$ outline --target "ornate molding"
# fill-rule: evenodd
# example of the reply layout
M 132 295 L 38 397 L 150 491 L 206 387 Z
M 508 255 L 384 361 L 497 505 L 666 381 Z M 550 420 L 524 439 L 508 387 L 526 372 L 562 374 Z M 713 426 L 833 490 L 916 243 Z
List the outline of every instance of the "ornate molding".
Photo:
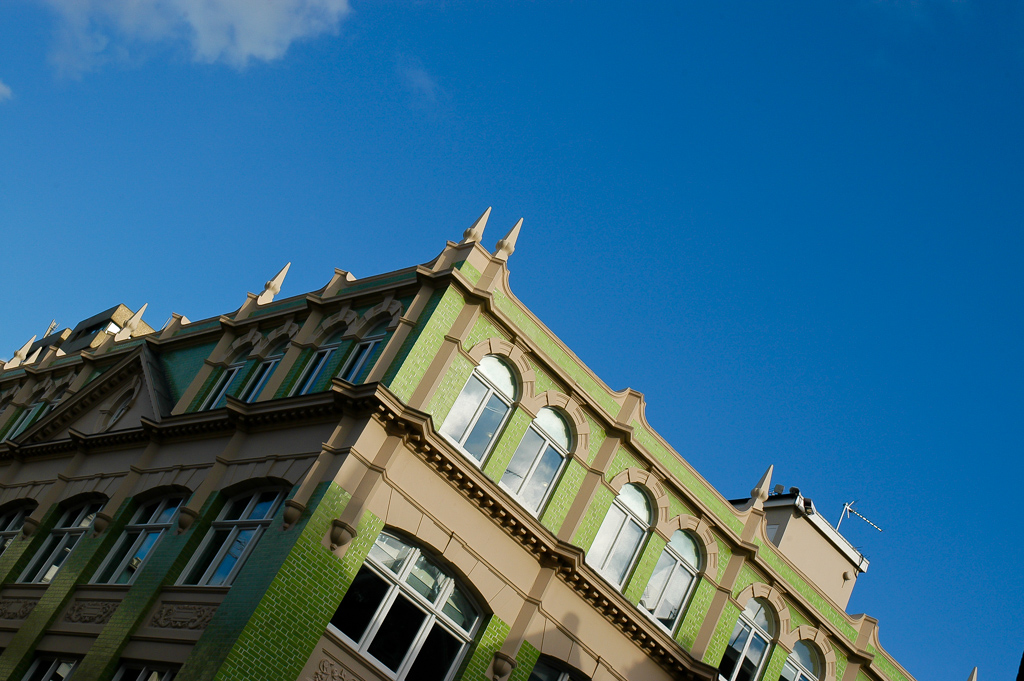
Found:
M 0 599 L 0 619 L 9 620 L 22 620 L 27 618 L 38 602 L 38 599 L 31 599 L 15 598 L 13 599 Z
M 71 604 L 64 617 L 65 622 L 81 624 L 105 624 L 116 610 L 120 602 L 116 601 L 80 600 Z
M 176 603 L 161 603 L 150 622 L 150 626 L 157 628 L 163 628 L 201 630 L 207 627 L 217 609 L 217 605 L 182 604 Z
M 339 662 L 333 659 L 325 657 L 320 662 L 315 673 L 310 677 L 306 677 L 312 681 L 363 681 L 360 677 L 356 676 L 352 671 L 345 667 Z

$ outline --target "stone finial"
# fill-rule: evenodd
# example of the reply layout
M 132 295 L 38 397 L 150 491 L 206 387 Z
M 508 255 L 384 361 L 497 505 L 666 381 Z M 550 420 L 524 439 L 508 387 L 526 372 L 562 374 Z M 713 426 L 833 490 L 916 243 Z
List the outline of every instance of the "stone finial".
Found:
M 461 244 L 465 244 L 475 242 L 479 242 L 482 238 L 485 227 L 492 209 L 489 206 L 483 213 L 469 228 L 465 230 Z
M 12 369 L 26 362 L 29 350 L 37 338 L 34 334 L 31 339 L 23 345 L 20 349 L 16 351 L 13 357 L 5 366 L 6 369 Z
M 282 285 L 291 263 L 289 261 L 276 276 L 274 276 L 270 281 L 266 282 L 264 290 L 258 297 L 256 301 L 258 305 L 264 305 L 273 301 L 274 297 L 280 292 Z
M 120 342 L 126 340 L 134 336 L 142 319 L 142 317 L 148 306 L 147 302 L 135 313 L 127 321 L 121 330 L 114 335 L 114 342 Z
M 519 220 L 504 238 L 498 241 L 494 257 L 501 260 L 506 260 L 514 252 L 517 239 L 519 235 L 523 222 L 523 218 L 520 218 Z
M 39 347 L 27 358 L 24 360 L 23 364 L 27 365 L 37 362 L 42 352 L 43 348 Z
M 978 679 L 978 669 L 979 668 L 975 667 L 974 668 L 969 676 L 968 681 L 977 681 Z
M 751 491 L 751 496 L 755 503 L 755 507 L 762 507 L 764 501 L 768 499 L 771 482 L 771 478 L 773 473 L 773 465 L 770 465 L 766 471 L 755 486 Z

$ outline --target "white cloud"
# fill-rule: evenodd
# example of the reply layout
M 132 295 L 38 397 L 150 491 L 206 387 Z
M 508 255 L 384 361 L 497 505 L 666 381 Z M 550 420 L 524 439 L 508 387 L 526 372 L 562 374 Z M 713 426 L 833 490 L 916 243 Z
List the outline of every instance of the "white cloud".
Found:
M 11 99 L 13 95 L 11 90 L 9 86 L 4 83 L 5 82 L 0 81 L 0 102 L 2 102 Z
M 240 68 L 255 60 L 269 61 L 282 57 L 293 41 L 337 31 L 341 21 L 350 11 L 348 0 L 43 0 L 56 13 L 59 23 L 57 41 L 52 57 L 58 68 L 71 75 L 94 68 L 107 61 L 129 59 L 141 47 L 148 44 L 187 44 L 193 61 L 207 63 L 224 63 Z
M 437 101 L 438 85 L 417 58 L 400 57 L 397 66 L 397 72 L 404 86 L 418 99 L 426 102 L 433 103 Z

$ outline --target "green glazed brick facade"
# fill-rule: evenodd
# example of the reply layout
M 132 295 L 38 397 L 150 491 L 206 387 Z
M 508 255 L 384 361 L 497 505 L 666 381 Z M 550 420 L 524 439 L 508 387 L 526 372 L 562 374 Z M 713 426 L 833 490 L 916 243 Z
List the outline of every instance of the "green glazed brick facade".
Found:
M 15 410 L 7 421 L 3 425 L 0 429 L 0 442 L 6 435 L 7 431 L 11 428 L 21 414 L 25 411 L 24 407 Z
M 717 590 L 711 582 L 704 578 L 700 578 L 696 588 L 688 606 L 682 623 L 677 631 L 675 639 L 688 651 L 692 649 L 700 629 L 707 616 L 713 598 Z
M 842 681 L 845 674 L 848 663 L 848 660 L 845 654 L 840 650 L 834 647 L 833 650 L 836 660 L 836 678 L 838 681 Z
M 540 651 L 527 641 L 524 641 L 521 646 L 516 656 L 516 666 L 509 677 L 509 681 L 528 681 L 531 674 L 541 655 Z
M 315 353 L 313 349 L 307 348 L 301 351 L 289 370 L 275 394 L 273 398 L 277 399 L 287 397 L 290 393 L 298 379 Z
M 609 481 L 613 479 L 620 473 L 630 468 L 638 468 L 643 470 L 644 468 L 638 459 L 630 454 L 625 448 L 620 447 L 617 452 L 613 460 L 605 474 L 605 479 Z
M 439 430 L 469 378 L 475 368 L 472 362 L 460 354 L 455 354 L 447 374 L 433 396 L 427 410 L 431 414 L 435 428 Z
M 445 335 L 449 332 L 459 313 L 465 305 L 463 298 L 454 288 L 448 288 L 442 293 L 435 293 L 432 297 L 433 309 L 424 310 L 416 329 L 407 339 L 403 347 L 408 353 L 401 352 L 392 367 L 396 372 L 392 378 L 386 374 L 384 382 L 394 394 L 404 401 L 408 401 L 442 345 Z
M 667 542 L 658 535 L 651 533 L 642 552 L 639 560 L 624 590 L 624 595 L 634 606 L 638 604 L 653 574 L 657 562 L 665 548 Z
M 615 498 L 615 494 L 609 488 L 601 486 L 596 491 L 589 507 L 573 539 L 571 542 L 585 551 L 589 550 L 604 519 Z
M 592 465 L 597 455 L 606 439 L 606 434 L 603 428 L 601 428 L 593 418 L 585 413 L 585 418 L 589 426 L 589 442 L 587 458 L 587 464 Z
M 749 586 L 758 582 L 764 581 L 762 577 L 747 564 L 745 563 L 741 568 L 734 585 L 732 592 L 733 598 L 738 598 L 741 592 Z M 746 605 L 744 603 L 740 605 Z
M 732 552 L 729 545 L 716 534 L 715 539 L 718 546 L 718 569 L 716 577 L 716 581 L 721 582 L 724 577 L 728 565 L 732 558 Z
M 160 365 L 163 371 L 173 402 L 177 403 L 216 346 L 216 341 L 168 352 L 160 355 Z
M 341 560 L 322 545 L 322 539 L 329 531 L 333 519 L 341 515 L 350 498 L 349 494 L 331 482 L 304 527 L 292 528 L 302 533 L 263 596 L 216 677 L 217 681 L 295 679 L 307 661 L 383 527 L 383 521 L 369 512 L 365 512 L 357 527 L 357 535 Z
M 771 655 L 761 678 L 767 681 L 770 679 L 779 679 L 784 665 L 790 654 L 785 649 L 778 645 L 772 647 Z
M 800 626 L 811 625 L 811 622 L 805 617 L 801 611 L 790 602 L 787 601 L 787 605 L 789 609 L 790 619 L 790 626 L 793 630 L 799 628 Z
M 723 657 L 740 612 L 739 608 L 730 603 L 725 606 L 722 615 L 716 627 L 702 661 L 715 667 L 719 666 Z
M 482 273 L 467 261 L 460 261 L 462 262 L 456 263 L 454 267 L 464 274 L 466 277 L 474 286 L 478 283 Z
M 482 634 L 478 634 L 478 640 L 458 681 L 491 681 L 487 674 L 488 668 L 496 652 L 501 648 L 510 631 L 510 626 L 497 617 L 492 615 Z
M 531 417 L 521 408 L 516 407 L 511 417 L 506 424 L 490 454 L 483 468 L 484 474 L 493 481 L 498 482 L 507 468 L 516 450 L 532 421 Z
M 480 314 L 477 318 L 472 328 L 462 344 L 467 351 L 470 350 L 480 342 L 492 338 L 497 338 L 505 340 L 509 340 L 509 335 L 494 324 L 492 320 L 485 314 Z
M 554 534 L 558 533 L 576 496 L 579 492 L 586 474 L 586 469 L 576 459 L 570 459 L 555 489 L 541 518 L 542 524 Z
M 911 681 L 910 677 L 903 673 L 886 655 L 870 644 L 867 647 L 868 652 L 874 656 L 871 665 L 874 669 L 890 681 Z
M 192 401 L 186 411 L 190 413 L 197 411 L 207 398 L 212 390 L 214 386 L 226 369 L 222 367 L 218 367 L 213 369 Z
M 540 395 L 548 391 L 564 392 L 564 389 L 559 386 L 536 362 L 530 359 L 529 362 L 535 376 L 534 391 L 534 395 Z
M 693 510 L 674 494 L 670 493 L 667 493 L 669 504 L 669 517 L 672 518 L 681 515 L 694 515 Z

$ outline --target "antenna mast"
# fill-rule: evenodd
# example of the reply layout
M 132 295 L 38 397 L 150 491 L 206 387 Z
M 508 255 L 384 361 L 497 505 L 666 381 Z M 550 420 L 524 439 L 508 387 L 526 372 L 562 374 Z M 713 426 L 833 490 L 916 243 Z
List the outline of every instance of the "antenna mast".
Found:
M 863 520 L 871 526 L 880 532 L 884 531 L 878 526 L 854 509 L 853 506 L 857 501 L 853 501 L 844 503 L 842 513 L 836 527 L 837 532 L 843 520 L 851 514 L 855 515 Z

